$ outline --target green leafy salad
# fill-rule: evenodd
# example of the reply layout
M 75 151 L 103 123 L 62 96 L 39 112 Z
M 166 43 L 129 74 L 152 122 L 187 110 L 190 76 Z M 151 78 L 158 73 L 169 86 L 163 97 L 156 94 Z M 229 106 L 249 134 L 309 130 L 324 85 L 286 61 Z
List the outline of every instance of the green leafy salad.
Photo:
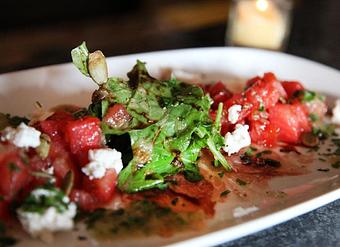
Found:
M 197 86 L 181 82 L 175 78 L 168 80 L 158 80 L 149 75 L 144 63 L 139 61 L 128 74 L 128 81 L 115 77 L 108 77 L 107 67 L 104 55 L 99 51 L 90 54 L 84 42 L 72 51 L 72 58 L 74 63 L 83 74 L 92 78 L 99 86 L 92 96 L 92 102 L 85 114 L 90 114 L 103 120 L 111 106 L 118 104 L 124 106 L 130 118 L 122 124 L 112 124 L 108 121 L 102 121 L 102 129 L 108 144 L 114 139 L 115 146 L 121 146 L 126 143 L 125 147 L 120 147 L 116 149 L 132 149 L 132 158 L 123 157 L 126 165 L 119 175 L 118 186 L 122 191 L 131 193 L 154 188 L 165 189 L 169 181 L 168 177 L 182 172 L 188 181 L 197 181 L 202 179 L 197 164 L 201 150 L 206 148 L 210 150 L 214 157 L 216 165 L 221 165 L 228 171 L 232 169 L 220 151 L 225 139 L 220 134 L 220 122 L 223 106 L 220 104 L 215 123 L 209 116 L 209 111 L 212 101 L 209 96 L 204 94 L 203 90 Z M 128 136 L 129 142 L 123 141 Z M 126 156 L 128 152 L 122 152 Z

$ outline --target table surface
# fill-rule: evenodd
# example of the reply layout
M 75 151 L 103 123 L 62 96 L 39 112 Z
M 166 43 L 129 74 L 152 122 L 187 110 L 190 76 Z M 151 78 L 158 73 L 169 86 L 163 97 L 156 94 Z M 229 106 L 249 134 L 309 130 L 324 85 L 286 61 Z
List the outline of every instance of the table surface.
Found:
M 0 62 L 0 73 L 44 65 L 69 61 L 69 50 L 83 40 L 87 40 L 90 47 L 101 48 L 107 56 L 155 50 L 211 46 L 223 46 L 228 5 L 225 1 L 213 0 L 208 4 L 203 1 L 198 1 L 193 5 L 192 1 L 184 1 L 189 3 L 174 6 L 166 5 L 169 1 L 164 1 L 166 6 L 155 4 L 155 0 L 146 1 L 148 13 L 162 13 L 158 15 L 152 15 L 154 19 L 145 18 L 145 6 L 134 14 L 120 16 L 120 22 L 113 21 L 112 17 L 104 16 L 92 21 L 85 20 L 54 23 L 37 27 L 33 25 L 25 27 L 20 26 L 13 29 L 0 29 L 0 47 L 2 47 L 3 58 Z M 340 70 L 340 0 L 299 0 L 293 14 L 292 28 L 286 52 L 292 54 L 304 57 L 326 64 Z M 306 214 L 271 228 L 222 245 L 226 247 L 237 246 L 322 246 L 340 246 L 340 200 L 332 203 Z M 190 22 L 186 21 L 188 11 L 198 18 L 193 18 Z M 214 12 L 214 16 L 205 13 L 210 12 Z M 139 22 L 143 24 L 142 32 Z M 98 36 L 105 39 L 97 39 Z

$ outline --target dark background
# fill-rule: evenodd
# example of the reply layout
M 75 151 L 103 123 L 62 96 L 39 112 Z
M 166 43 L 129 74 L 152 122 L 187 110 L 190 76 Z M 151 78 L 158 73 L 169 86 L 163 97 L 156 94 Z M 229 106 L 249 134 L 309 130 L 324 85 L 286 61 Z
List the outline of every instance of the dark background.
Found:
M 224 0 L 99 0 L 92 1 L 80 0 L 58 0 L 54 1 L 38 0 L 31 1 L 23 0 L 0 0 L 0 48 L 1 52 L 0 67 L 0 73 L 39 66 L 70 61 L 70 50 L 85 39 L 90 50 L 101 49 L 106 56 L 110 56 L 140 52 L 191 47 L 222 46 L 225 44 L 225 32 L 230 1 Z M 295 0 L 291 33 L 285 52 L 308 58 L 331 66 L 340 69 L 340 0 Z M 340 200 L 331 204 L 272 228 L 226 244 L 225 246 L 340 246 Z
M 24 0 L 0 0 L 0 46 L 2 58 L 0 62 L 0 73 L 44 65 L 71 61 L 69 51 L 85 39 L 91 50 L 100 49 L 108 56 L 148 51 L 191 47 L 224 46 L 224 37 L 230 1 L 226 0 L 97 0 L 93 1 L 79 0 L 60 0 L 56 1 L 36 0 L 32 1 Z M 294 0 L 295 4 L 291 34 L 286 52 L 309 58 L 340 69 L 340 0 Z

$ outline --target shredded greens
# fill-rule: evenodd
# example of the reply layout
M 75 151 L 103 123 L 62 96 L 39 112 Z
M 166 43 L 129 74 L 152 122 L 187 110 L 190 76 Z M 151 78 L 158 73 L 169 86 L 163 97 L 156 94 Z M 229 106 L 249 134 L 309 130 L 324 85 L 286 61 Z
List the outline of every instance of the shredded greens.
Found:
M 189 181 L 197 181 L 201 179 L 197 163 L 201 150 L 207 147 L 212 153 L 217 165 L 221 164 L 228 172 L 232 169 L 220 151 L 225 139 L 220 135 L 221 118 L 223 105 L 220 105 L 215 123 L 213 123 L 209 115 L 210 106 L 212 102 L 209 96 L 204 94 L 203 90 L 197 86 L 184 83 L 174 78 L 165 81 L 156 79 L 150 76 L 143 62 L 138 62 L 128 74 L 128 80 L 111 77 L 95 91 L 92 97 L 92 104 L 88 107 L 89 114 L 102 119 L 111 105 L 122 104 L 132 118 L 125 126 L 110 126 L 102 121 L 102 128 L 107 140 L 115 138 L 127 133 L 130 138 L 133 157 L 119 175 L 118 186 L 123 191 L 131 193 L 154 188 L 163 189 L 167 187 L 167 177 L 182 172 Z M 72 51 L 73 62 L 82 73 L 87 70 L 79 65 L 79 61 L 86 61 L 83 44 Z
M 71 51 L 72 61 L 73 59 L 73 64 L 78 68 L 80 72 L 86 76 L 90 76 L 88 69 L 88 64 L 87 66 L 88 60 L 89 52 L 86 46 L 86 44 L 84 41 L 81 45 Z
M 59 213 L 61 213 L 67 210 L 69 205 L 69 200 L 65 200 L 65 194 L 61 190 L 50 184 L 48 184 L 43 187 L 35 189 L 24 201 L 20 208 L 21 211 L 28 212 L 32 212 L 41 214 L 44 213 L 47 208 L 51 207 L 55 207 Z M 43 191 L 40 194 L 39 191 Z

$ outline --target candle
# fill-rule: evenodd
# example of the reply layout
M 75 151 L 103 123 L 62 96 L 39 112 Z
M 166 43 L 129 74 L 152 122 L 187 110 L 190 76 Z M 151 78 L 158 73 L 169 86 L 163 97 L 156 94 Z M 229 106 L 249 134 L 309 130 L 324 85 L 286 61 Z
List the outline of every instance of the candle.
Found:
M 276 50 L 281 49 L 286 34 L 287 26 L 287 18 L 276 3 L 275 1 L 265 0 L 240 0 L 235 2 L 234 10 L 234 14 L 231 16 L 228 36 L 230 42 L 235 45 L 256 47 Z

